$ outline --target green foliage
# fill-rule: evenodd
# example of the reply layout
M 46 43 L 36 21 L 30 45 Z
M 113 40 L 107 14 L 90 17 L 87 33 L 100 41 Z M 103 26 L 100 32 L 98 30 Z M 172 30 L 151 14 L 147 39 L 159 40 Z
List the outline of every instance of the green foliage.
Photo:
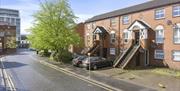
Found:
M 16 38 L 14 37 L 7 37 L 7 44 L 6 42 L 7 48 L 16 48 Z
M 50 57 L 51 60 L 55 60 L 55 61 L 69 63 L 72 59 L 72 54 L 69 52 L 65 50 L 60 51 L 62 52 L 53 52 Z
M 31 45 L 32 47 L 40 50 L 45 49 L 54 51 L 59 56 L 61 56 L 62 52 L 58 50 L 65 50 L 67 51 L 70 44 L 77 45 L 81 44 L 80 43 L 80 39 L 79 35 L 74 32 L 75 26 L 76 28 L 75 20 L 76 18 L 71 10 L 71 9 L 68 3 L 68 0 L 45 0 L 45 2 L 40 4 L 40 10 L 36 13 L 34 15 L 35 20 L 34 25 L 30 30 L 31 34 L 31 35 L 28 36 L 28 38 L 31 43 Z

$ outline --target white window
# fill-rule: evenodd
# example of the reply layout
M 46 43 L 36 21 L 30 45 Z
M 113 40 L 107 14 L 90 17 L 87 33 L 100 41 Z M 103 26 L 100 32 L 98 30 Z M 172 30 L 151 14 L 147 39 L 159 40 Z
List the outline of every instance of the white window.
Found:
M 175 61 L 179 61 L 180 63 L 180 51 L 173 51 L 173 60 Z
M 165 9 L 157 9 L 159 10 L 155 10 L 155 19 L 160 19 L 165 18 Z
M 111 27 L 116 25 L 116 19 L 115 18 L 111 18 L 110 20 L 111 24 Z
M 116 37 L 116 35 L 114 31 L 111 31 L 110 38 L 111 36 L 110 41 L 111 43 L 115 43 Z
M 174 37 L 173 35 L 174 39 L 174 43 L 176 43 L 180 44 L 180 27 L 176 27 L 178 28 L 174 28 Z
M 110 48 L 110 53 L 111 55 L 115 55 L 116 53 L 116 49 L 114 48 Z
M 173 9 L 173 16 L 180 16 L 180 6 L 174 6 Z
M 95 22 L 93 22 L 92 24 L 92 28 L 93 30 L 96 26 Z
M 87 29 L 90 30 L 91 28 L 91 24 L 87 24 Z
M 164 59 L 164 51 L 162 50 L 155 50 L 155 53 L 154 58 L 157 59 Z
M 156 43 L 164 43 L 164 30 L 163 26 L 159 26 L 161 25 L 157 26 L 155 30 L 156 32 Z
M 128 24 L 129 22 L 129 16 L 123 16 L 122 20 L 123 24 Z
M 128 36 L 128 32 L 129 31 L 125 30 L 123 35 L 124 41 L 126 44 L 128 42 L 129 34 Z

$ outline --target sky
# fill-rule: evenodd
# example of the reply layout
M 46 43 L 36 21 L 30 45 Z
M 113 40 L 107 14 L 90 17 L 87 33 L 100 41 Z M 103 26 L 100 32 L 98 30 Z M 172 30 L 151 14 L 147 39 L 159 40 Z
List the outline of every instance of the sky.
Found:
M 142 3 L 149 1 L 150 0 L 69 0 L 69 5 L 70 3 L 71 8 L 76 16 L 79 17 L 77 22 L 83 22 L 89 18 L 93 17 L 93 16 L 108 12 L 119 9 L 131 6 Z M 21 25 L 21 34 L 28 34 L 27 30 L 32 26 L 33 21 L 33 17 L 32 15 L 39 10 L 39 1 L 44 1 L 42 0 L 0 0 L 0 8 L 4 8 L 15 9 L 20 11 Z

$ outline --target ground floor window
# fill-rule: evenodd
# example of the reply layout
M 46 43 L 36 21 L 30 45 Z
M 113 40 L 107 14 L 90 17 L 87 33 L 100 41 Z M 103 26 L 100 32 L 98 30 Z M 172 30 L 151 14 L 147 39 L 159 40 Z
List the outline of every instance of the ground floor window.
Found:
M 173 56 L 172 54 L 173 57 L 174 62 L 175 61 L 179 61 L 180 63 L 180 50 L 178 51 L 173 51 Z
M 162 50 L 155 50 L 155 53 L 154 58 L 157 59 L 164 59 L 164 51 Z
M 115 55 L 116 53 L 116 49 L 114 48 L 110 48 L 110 55 Z

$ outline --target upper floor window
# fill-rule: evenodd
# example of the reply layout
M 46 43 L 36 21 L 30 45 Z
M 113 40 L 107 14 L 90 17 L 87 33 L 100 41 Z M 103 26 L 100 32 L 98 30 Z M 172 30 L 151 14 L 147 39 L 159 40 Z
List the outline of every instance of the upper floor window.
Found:
M 179 61 L 180 63 L 180 51 L 173 51 L 173 55 L 172 53 L 173 59 L 175 61 Z
M 156 32 L 156 43 L 164 43 L 164 30 L 163 26 L 159 25 L 160 26 L 157 26 L 155 30 Z
M 96 34 L 93 34 L 93 40 L 94 40 L 98 39 L 96 38 Z
M 129 22 L 129 16 L 123 16 L 122 19 L 123 24 L 128 24 Z
M 111 43 L 115 43 L 116 37 L 116 35 L 114 31 L 111 31 L 110 37 L 110 41 Z
M 96 26 L 95 22 L 93 22 L 92 24 L 92 28 L 93 30 Z
M 111 27 L 116 25 L 116 19 L 114 18 L 112 18 L 110 19 Z
M 128 30 L 126 28 L 123 33 L 124 42 L 127 43 L 128 41 L 129 36 L 128 35 Z
M 165 18 L 165 9 L 159 9 L 155 10 L 155 19 L 160 19 Z
M 157 59 L 164 59 L 164 51 L 162 50 L 155 50 L 155 53 L 154 58 Z
M 173 9 L 173 16 L 180 16 L 180 6 L 174 6 Z
M 89 24 L 87 24 L 87 29 L 90 30 L 91 29 L 91 25 Z
M 174 37 L 173 35 L 174 39 L 174 43 L 180 44 L 180 25 L 179 23 L 175 29 L 174 27 Z

